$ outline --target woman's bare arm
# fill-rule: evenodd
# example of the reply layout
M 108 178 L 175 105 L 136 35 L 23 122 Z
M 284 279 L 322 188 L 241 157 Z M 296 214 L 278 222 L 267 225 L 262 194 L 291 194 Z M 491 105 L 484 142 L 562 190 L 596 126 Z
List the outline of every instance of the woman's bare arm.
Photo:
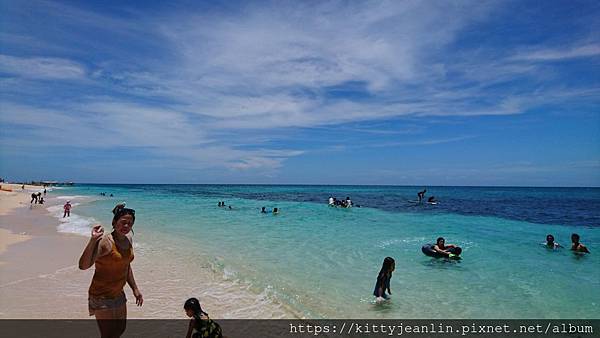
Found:
M 104 233 L 104 231 L 101 225 L 97 225 L 93 227 L 91 237 L 82 254 L 79 260 L 79 267 L 81 270 L 85 270 L 91 267 L 95 262 L 97 258 L 103 255 L 106 250 L 104 250 L 101 244 L 101 240 Z
M 128 273 L 127 282 L 131 288 L 136 299 L 136 303 L 138 306 L 142 306 L 143 302 L 143 296 L 141 292 L 139 290 L 136 283 L 131 265 L 129 265 Z

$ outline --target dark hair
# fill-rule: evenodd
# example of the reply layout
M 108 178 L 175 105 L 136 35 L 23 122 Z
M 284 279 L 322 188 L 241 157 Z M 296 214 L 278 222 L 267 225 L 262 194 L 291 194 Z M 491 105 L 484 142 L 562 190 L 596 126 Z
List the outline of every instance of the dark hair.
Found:
M 203 314 L 207 316 L 208 316 L 208 314 L 202 310 L 201 306 L 198 299 L 196 298 L 189 298 L 184 304 L 184 309 L 187 310 L 192 310 L 193 312 L 193 316 L 197 321 L 201 320 L 200 316 Z
M 580 236 L 576 233 L 573 233 L 571 236 L 572 240 L 574 238 L 578 240 L 579 238 L 580 240 Z
M 391 257 L 386 257 L 383 262 L 380 272 L 379 272 L 380 274 L 384 273 L 388 273 L 393 265 L 395 265 L 395 260 Z
M 462 253 L 462 249 L 459 247 L 455 247 L 452 253 L 458 256 Z
M 553 242 L 554 240 L 554 236 L 552 234 L 548 234 L 546 237 L 547 241 L 550 237 L 551 238 Z
M 439 243 L 440 240 L 446 241 L 445 240 L 443 237 L 438 237 L 436 241 L 436 244 Z
M 116 205 L 112 211 L 113 215 L 114 215 L 112 223 L 114 225 L 122 216 L 127 215 L 131 215 L 133 219 L 131 224 L 135 223 L 135 209 L 125 208 L 125 203 L 121 203 Z

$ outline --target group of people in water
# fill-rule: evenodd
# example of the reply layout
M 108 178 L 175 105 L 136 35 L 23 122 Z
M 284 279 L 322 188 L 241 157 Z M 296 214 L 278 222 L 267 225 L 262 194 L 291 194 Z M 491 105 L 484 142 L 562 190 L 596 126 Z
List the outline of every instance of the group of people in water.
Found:
M 88 292 L 88 307 L 90 316 L 95 316 L 102 338 L 119 337 L 125 332 L 127 318 L 126 297 L 123 289 L 127 283 L 130 287 L 136 300 L 136 306 L 143 306 L 144 298 L 136 282 L 131 264 L 134 258 L 132 239 L 135 220 L 135 210 L 126 207 L 126 203 L 122 202 L 116 205 L 112 211 L 112 231 L 108 234 L 101 225 L 95 225 L 91 231 L 91 236 L 79 260 L 79 269 L 86 270 L 95 265 L 95 271 Z M 218 338 L 222 337 L 222 331 L 218 323 L 214 322 L 202 308 L 197 298 L 189 298 L 184 304 L 183 309 L 190 320 L 186 338 L 199 337 Z M 381 302 L 389 299 L 391 294 L 391 280 L 395 267 L 395 260 L 391 257 L 385 257 L 378 275 L 373 292 L 377 302 Z M 446 244 L 444 237 L 438 237 L 435 244 L 428 244 L 422 247 L 422 252 L 428 256 L 439 258 L 458 259 L 462 251 L 459 246 L 452 244 Z M 580 253 L 589 253 L 587 247 L 579 242 L 580 236 L 574 233 L 571 237 L 571 250 Z M 560 244 L 556 243 L 552 235 L 548 235 L 544 244 L 549 248 L 553 249 L 562 248 Z M 219 202 L 218 207 L 226 207 L 225 202 Z M 261 213 L 267 213 L 266 207 L 262 207 Z M 278 207 L 271 211 L 275 214 L 279 212 Z M 347 197 L 348 205 L 352 202 Z
M 355 206 L 349 196 L 345 198 L 347 199 L 343 200 L 339 200 L 336 198 L 332 196 L 330 196 L 328 200 L 328 205 L 331 207 L 338 207 L 349 208 Z
M 390 285 L 392 274 L 395 269 L 395 260 L 391 257 L 386 257 L 383 262 L 382 266 L 378 275 L 373 293 L 378 303 L 389 299 L 391 294 Z M 427 244 L 422 247 L 422 251 L 425 255 L 436 258 L 459 259 L 462 250 L 459 246 L 452 244 L 446 244 L 444 237 L 438 237 L 435 244 Z M 586 246 L 580 242 L 580 235 L 574 232 L 571 236 L 571 246 L 570 250 L 577 254 L 589 254 L 590 252 Z M 541 244 L 552 250 L 563 248 L 563 246 L 556 242 L 553 235 L 549 234 L 546 237 L 546 242 Z
M 577 253 L 590 253 L 586 246 L 580 243 L 580 235 L 574 232 L 571 236 L 571 246 L 570 250 L 571 250 Z M 542 244 L 548 248 L 553 250 L 563 248 L 563 246 L 556 242 L 554 237 L 551 233 L 546 236 L 546 242 Z
M 108 195 L 104 192 L 99 193 L 100 196 L 106 196 Z M 110 192 L 109 197 L 113 197 L 115 196 L 111 193 Z
M 279 208 L 275 207 L 271 210 L 270 210 L 263 206 L 261 209 L 260 213 L 265 214 L 270 213 L 275 214 L 273 215 L 279 214 L 280 210 Z M 219 201 L 218 203 L 218 207 L 229 208 L 227 209 L 231 210 L 234 208 L 230 205 L 225 205 L 227 204 L 223 201 Z
M 218 207 L 228 207 L 229 210 L 233 209 L 233 207 L 231 205 L 227 206 L 224 201 L 219 201 L 218 203 Z
M 417 193 L 417 202 L 420 203 L 425 199 L 425 195 L 427 191 L 425 187 L 423 190 Z M 435 196 L 431 196 L 427 199 L 427 203 L 437 203 Z
M 261 209 L 261 213 L 265 214 L 267 213 L 271 213 L 275 215 L 279 213 L 279 208 L 275 207 L 271 210 L 267 210 L 266 207 L 263 206 Z

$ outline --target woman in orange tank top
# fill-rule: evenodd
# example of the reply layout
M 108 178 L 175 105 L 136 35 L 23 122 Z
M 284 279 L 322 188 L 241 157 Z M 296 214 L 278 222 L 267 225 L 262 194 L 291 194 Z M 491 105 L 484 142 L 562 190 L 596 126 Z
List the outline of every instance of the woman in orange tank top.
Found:
M 104 234 L 104 230 L 100 224 L 93 227 L 91 237 L 79 260 L 79 269 L 86 270 L 95 264 L 95 272 L 89 290 L 89 314 L 96 317 L 102 338 L 118 338 L 124 333 L 126 326 L 126 319 L 127 315 L 125 294 L 123 290 L 125 284 L 129 284 L 136 299 L 136 304 L 141 307 L 143 303 L 143 297 L 136 284 L 130 263 L 134 257 L 130 232 L 135 221 L 135 210 L 126 208 L 124 203 L 117 205 L 113 210 L 114 217 L 112 222 L 113 230 L 110 234 Z

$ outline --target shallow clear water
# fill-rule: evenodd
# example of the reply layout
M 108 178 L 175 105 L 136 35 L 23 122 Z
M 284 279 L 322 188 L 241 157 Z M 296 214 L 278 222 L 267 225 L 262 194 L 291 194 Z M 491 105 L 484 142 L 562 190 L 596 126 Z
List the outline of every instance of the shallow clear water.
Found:
M 171 264 L 184 265 L 194 261 L 210 263 L 217 274 L 224 274 L 246 285 L 256 294 L 266 294 L 275 302 L 287 305 L 302 316 L 335 318 L 600 318 L 600 188 L 506 188 L 428 187 L 428 196 L 435 195 L 440 201 L 438 205 L 416 205 L 412 203 L 421 187 L 197 185 L 82 185 L 59 190 L 57 194 L 79 203 L 72 211 L 76 217 L 61 225 L 61 231 L 89 233 L 90 222 L 96 220 L 110 225 L 112 207 L 116 202 L 127 201 L 128 206 L 136 209 L 136 239 L 159 252 L 163 237 L 182 246 L 169 252 Z M 396 268 L 392 280 L 392 301 L 375 306 L 371 293 L 382 262 L 387 255 L 396 258 Z M 419 248 L 424 244 L 433 242 L 439 236 L 463 248 L 463 260 L 451 262 L 424 256 Z M 548 233 L 553 233 L 558 242 L 568 247 L 572 232 L 579 233 L 592 254 L 577 257 L 567 249 L 550 251 L 540 245 Z M 349 197 L 362 208 L 342 209 L 328 207 L 326 202 L 330 194 L 339 198 Z M 259 213 L 261 206 L 281 208 L 280 215 Z M 234 209 L 218 208 L 217 201 L 224 201 Z M 100 192 L 113 193 L 115 198 L 98 196 Z

